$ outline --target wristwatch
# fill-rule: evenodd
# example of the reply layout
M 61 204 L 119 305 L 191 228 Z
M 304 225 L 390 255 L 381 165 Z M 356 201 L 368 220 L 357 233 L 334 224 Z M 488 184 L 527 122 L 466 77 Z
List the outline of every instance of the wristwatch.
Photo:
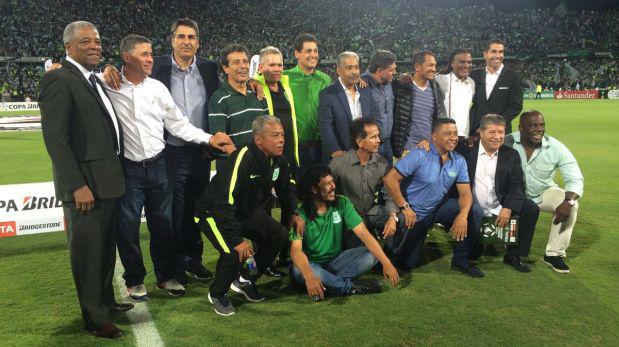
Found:
M 576 200 L 574 199 L 565 199 L 565 203 L 566 202 L 571 206 L 573 207 L 576 203 Z
M 405 204 L 399 207 L 399 210 L 402 211 L 408 208 L 410 208 L 410 206 L 408 202 L 405 203 Z

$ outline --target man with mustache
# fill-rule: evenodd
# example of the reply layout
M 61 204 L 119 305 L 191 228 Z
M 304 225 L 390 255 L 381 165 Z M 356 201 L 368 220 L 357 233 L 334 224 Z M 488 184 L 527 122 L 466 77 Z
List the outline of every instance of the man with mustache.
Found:
M 218 90 L 210 97 L 208 122 L 210 131 L 228 133 L 236 148 L 240 148 L 250 144 L 252 140 L 252 122 L 258 116 L 268 112 L 265 100 L 260 101 L 248 86 L 249 76 L 249 53 L 245 46 L 238 44 L 230 44 L 223 49 L 220 55 L 221 67 L 226 76 L 226 80 Z M 217 161 L 217 170 L 223 168 L 224 157 L 220 157 Z M 225 147 L 226 154 L 231 154 L 233 146 Z
M 436 60 L 432 52 L 422 50 L 414 55 L 412 61 L 414 70 L 413 81 L 409 84 L 399 80 L 395 80 L 392 85 L 393 91 L 395 96 L 393 129 L 391 135 L 392 147 L 394 156 L 400 158 L 419 145 L 427 149 L 430 144 L 432 123 L 438 116 L 441 95 L 439 87 L 434 79 L 436 68 Z
M 283 155 L 284 145 L 284 130 L 278 117 L 267 115 L 256 117 L 252 124 L 253 141 L 235 151 L 223 164 L 196 204 L 195 213 L 195 221 L 220 254 L 214 281 L 209 290 L 208 299 L 213 305 L 216 313 L 225 316 L 233 315 L 236 311 L 227 294 L 229 289 L 244 296 L 248 301 L 259 302 L 266 299 L 257 289 L 256 282 L 272 263 L 288 236 L 288 228 L 292 227 L 296 233 L 303 233 L 304 222 L 296 213 L 296 193 L 292 188 L 290 166 Z M 283 214 L 292 215 L 289 225 L 284 226 L 269 215 L 274 198 L 273 191 L 277 194 Z M 242 263 L 253 256 L 255 260 L 255 270 L 248 267 L 243 268 Z M 258 249 L 255 255 L 251 244 L 243 238 L 251 239 Z
M 505 50 L 505 46 L 503 42 L 494 38 L 488 42 L 483 50 L 483 54 L 486 64 L 485 68 L 473 70 L 470 75 L 475 82 L 475 95 L 470 112 L 470 124 L 469 135 L 479 140 L 478 130 L 481 117 L 487 114 L 498 114 L 504 117 L 507 123 L 506 130 L 506 134 L 512 133 L 511 122 L 519 115 L 522 110 L 523 104 L 522 80 L 518 74 L 512 70 L 508 69 L 503 63 Z
M 566 146 L 554 138 L 545 134 L 545 120 L 541 113 L 535 110 L 523 112 L 520 118 L 519 131 L 508 136 L 505 142 L 519 153 L 526 180 L 526 196 L 537 204 L 542 212 L 553 213 L 553 219 L 543 260 L 555 271 L 561 273 L 569 273 L 570 269 L 564 260 L 571 238 L 572 232 L 576 222 L 579 205 L 578 200 L 583 194 L 584 180 L 576 159 Z M 560 188 L 554 180 L 557 169 L 561 174 L 564 184 L 564 189 Z
M 320 133 L 322 141 L 323 161 L 326 165 L 332 159 L 343 155 L 351 148 L 350 129 L 352 121 L 359 118 L 371 118 L 371 92 L 369 88 L 359 88 L 360 73 L 359 58 L 355 52 L 343 52 L 337 58 L 337 68 L 338 80 L 320 92 L 318 113 Z
M 453 118 L 456 122 L 459 140 L 458 147 L 468 146 L 469 128 L 469 113 L 475 90 L 475 82 L 469 76 L 472 65 L 472 55 L 470 50 L 466 49 L 456 49 L 450 55 L 449 66 L 446 74 L 436 74 L 435 79 L 440 88 L 443 102 L 439 106 L 439 117 Z
M 139 232 L 141 212 L 144 207 L 149 230 L 151 234 L 150 249 L 158 288 L 165 290 L 171 295 L 176 296 L 185 294 L 185 287 L 174 278 L 176 262 L 172 221 L 172 187 L 167 174 L 164 131 L 187 142 L 210 145 L 223 151 L 223 146 L 231 146 L 231 139 L 225 134 L 220 132 L 213 136 L 192 125 L 176 105 L 170 93 L 163 83 L 149 77 L 152 71 L 153 63 L 151 42 L 147 37 L 131 34 L 121 40 L 120 48 L 124 65 L 121 71 L 121 88 L 117 90 L 108 87 L 108 92 L 124 131 L 124 155 L 121 159 L 125 170 L 126 192 L 118 201 L 118 230 L 117 237 L 119 254 L 125 270 L 123 275 L 129 296 L 136 301 L 148 300 L 148 294 L 144 282 L 146 271 L 143 262 L 139 240 Z
M 432 125 L 432 140 L 429 151 L 422 148 L 415 148 L 395 165 L 384 178 L 385 184 L 395 203 L 399 208 L 405 219 L 406 231 L 386 240 L 386 245 L 395 260 L 395 266 L 404 271 L 409 271 L 418 266 L 423 245 L 428 231 L 434 223 L 440 223 L 452 230 L 453 238 L 457 241 L 451 262 L 451 269 L 464 273 L 472 277 L 483 277 L 484 273 L 468 262 L 468 256 L 478 239 L 482 214 L 478 205 L 473 202 L 466 162 L 462 155 L 454 151 L 458 141 L 458 134 L 454 119 L 446 118 L 437 118 Z M 447 193 L 455 183 L 459 195 L 458 199 L 446 197 Z
M 101 41 L 97 28 L 90 22 L 76 21 L 67 25 L 63 34 L 63 42 L 67 55 L 61 67 L 44 75 L 39 85 L 39 98 L 43 138 L 52 163 L 56 198 L 62 201 L 67 233 L 70 262 L 86 332 L 102 338 L 120 338 L 124 333 L 112 322 L 113 314 L 131 309 L 133 304 L 116 304 L 112 282 L 116 258 L 116 199 L 125 193 L 125 183 L 122 166 L 119 157 L 122 153 L 122 128 L 107 94 L 93 71 L 99 64 L 102 52 Z

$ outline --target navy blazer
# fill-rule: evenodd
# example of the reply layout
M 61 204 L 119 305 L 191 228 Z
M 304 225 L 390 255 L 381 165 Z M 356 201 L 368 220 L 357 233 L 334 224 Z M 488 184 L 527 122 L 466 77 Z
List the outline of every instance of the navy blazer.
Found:
M 207 98 L 210 98 L 214 91 L 218 89 L 220 85 L 218 71 L 218 67 L 215 62 L 196 56 L 196 64 L 202 78 Z M 171 79 L 172 59 L 172 55 L 167 55 L 163 56 L 154 57 L 154 62 L 151 77 L 161 82 L 171 91 Z M 208 100 L 206 100 L 204 110 L 204 119 L 207 119 L 208 115 Z
M 517 151 L 509 147 L 503 145 L 499 148 L 497 164 L 495 175 L 495 192 L 502 207 L 509 208 L 516 214 L 520 214 L 523 202 L 525 198 L 525 186 L 523 170 L 522 171 L 520 157 Z M 473 190 L 475 180 L 476 168 L 480 143 L 479 140 L 473 148 L 467 148 L 463 154 L 467 162 L 470 182 Z
M 323 157 L 328 161 L 332 153 L 338 151 L 349 151 L 352 147 L 350 132 L 352 121 L 352 115 L 344 89 L 339 79 L 320 92 L 318 113 L 319 121 L 319 126 L 323 147 Z M 362 114 L 362 118 L 372 118 L 371 90 L 368 87 L 359 89 Z

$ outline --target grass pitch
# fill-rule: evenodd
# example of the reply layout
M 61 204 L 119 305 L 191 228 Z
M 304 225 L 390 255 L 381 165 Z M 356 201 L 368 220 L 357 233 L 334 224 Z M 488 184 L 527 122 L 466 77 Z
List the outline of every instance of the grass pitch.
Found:
M 313 304 L 309 298 L 290 289 L 288 279 L 263 278 L 258 283 L 268 301 L 254 304 L 232 295 L 238 313 L 231 317 L 216 316 L 206 298 L 209 283 L 192 282 L 185 297 L 174 299 L 156 291 L 150 260 L 145 259 L 149 273 L 145 281 L 152 297 L 147 304 L 162 339 L 168 345 L 426 345 L 619 345 L 619 267 L 615 253 L 619 247 L 618 221 L 619 193 L 617 187 L 619 159 L 615 152 L 615 131 L 619 126 L 619 103 L 612 100 L 545 100 L 525 102 L 525 108 L 536 108 L 546 116 L 548 133 L 566 144 L 577 158 L 585 178 L 585 191 L 567 260 L 573 272 L 567 276 L 555 273 L 541 261 L 548 235 L 550 218 L 544 213 L 538 223 L 529 261 L 533 270 L 531 274 L 521 274 L 501 263 L 502 257 L 482 257 L 478 265 L 487 275 L 481 279 L 472 279 L 448 270 L 452 251 L 445 235 L 433 233 L 426 244 L 428 263 L 402 279 L 401 284 L 378 295 L 329 299 Z M 1 345 L 135 345 L 136 341 L 125 317 L 117 321 L 127 335 L 119 341 L 99 341 L 80 332 L 82 325 L 69 265 L 65 233 L 60 232 L 0 239 L 0 315 L 4 318 L 0 328 Z M 0 133 L 3 171 L 0 175 L 0 184 L 19 183 L 51 180 L 51 165 L 43 147 L 40 132 Z M 206 240 L 204 262 L 209 269 L 215 269 L 216 253 Z M 142 241 L 144 256 L 148 258 L 148 233 L 143 226 Z

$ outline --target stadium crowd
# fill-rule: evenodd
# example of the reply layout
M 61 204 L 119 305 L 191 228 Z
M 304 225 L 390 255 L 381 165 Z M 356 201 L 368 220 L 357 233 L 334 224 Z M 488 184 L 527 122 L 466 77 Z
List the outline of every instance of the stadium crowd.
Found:
M 132 1 L 119 6 L 116 1 L 86 1 L 90 6 L 64 1 L 28 1 L 4 1 L 0 6 L 0 32 L 13 34 L 0 36 L 0 56 L 17 58 L 27 56 L 60 58 L 64 52 L 64 47 L 55 40 L 62 32 L 63 24 L 74 18 L 83 18 L 107 29 L 102 37 L 105 59 L 118 59 L 120 52 L 116 38 L 131 33 L 138 33 L 152 38 L 154 54 L 160 55 L 170 50 L 166 23 L 186 13 L 192 13 L 202 27 L 201 55 L 214 58 L 232 36 L 246 45 L 253 54 L 266 45 L 283 48 L 287 46 L 298 32 L 314 32 L 321 40 L 321 59 L 335 59 L 341 50 L 352 50 L 367 60 L 376 49 L 386 49 L 394 52 L 400 61 L 407 61 L 414 52 L 431 48 L 439 61 L 446 61 L 451 50 L 458 47 L 468 47 L 477 55 L 481 52 L 483 43 L 489 38 L 488 33 L 496 32 L 498 37 L 508 42 L 510 55 L 535 57 L 522 63 L 514 60 L 514 68 L 522 73 L 529 85 L 541 82 L 546 89 L 612 87 L 619 85 L 614 59 L 570 60 L 571 66 L 580 73 L 576 76 L 563 69 L 556 75 L 558 61 L 544 58 L 545 54 L 579 50 L 613 51 L 618 48 L 617 10 L 558 11 L 551 9 L 523 9 L 513 12 L 503 12 L 492 7 L 479 8 L 456 5 L 452 7 L 429 6 L 423 1 L 406 2 L 393 0 L 356 2 L 323 0 L 313 1 L 298 0 L 281 4 L 255 1 L 234 1 L 229 3 L 235 11 L 208 1 L 197 7 L 187 2 L 163 1 Z M 16 69 L 11 65 L 0 66 L 3 82 L 9 82 L 3 89 L 16 100 L 34 96 L 36 82 L 40 76 L 32 73 L 34 69 L 25 64 Z M 291 50 L 283 49 L 284 62 L 291 62 L 294 57 Z M 458 30 L 444 31 L 444 23 L 458 23 Z M 599 66 L 611 64 L 608 70 L 600 71 Z M 125 12 L 135 14 L 120 21 Z M 329 11 L 315 11 L 314 8 L 329 8 Z
M 63 31 L 63 48 L 67 53 L 61 64 L 45 74 L 38 87 L 44 142 L 53 164 L 55 193 L 63 202 L 72 269 L 87 333 L 111 339 L 124 335 L 113 322 L 113 315 L 132 309 L 134 305 L 115 301 L 111 282 L 118 248 L 128 297 L 137 302 L 149 299 L 139 235 L 141 211 L 145 208 L 156 287 L 173 296 L 183 296 L 192 282 L 212 280 L 207 297 L 217 315 L 228 316 L 237 312 L 228 295 L 230 290 L 255 303 L 267 300 L 256 285 L 261 276 L 290 277 L 291 284 L 319 302 L 323 297 L 381 293 L 382 283 L 363 275 L 374 270 L 393 286 L 423 263 L 423 248 L 427 233 L 437 222 L 455 241 L 450 270 L 478 279 L 486 274 L 474 264 L 488 250 L 503 253 L 503 263 L 525 274 L 532 270 L 520 257 L 528 257 L 539 212 L 553 213 L 553 221 L 543 259 L 555 272 L 570 273 L 565 260 L 583 191 L 583 178 L 575 158 L 563 144 L 545 133 L 544 115 L 534 110 L 523 112 L 523 77 L 503 61 L 510 43 L 491 38 L 478 48 L 483 52 L 484 64 L 473 70 L 472 50 L 430 46 L 447 55 L 448 71 L 438 74 L 436 54 L 423 49 L 412 56 L 411 73 L 397 76 L 396 54 L 386 50 L 370 51 L 367 71 L 361 69 L 359 55 L 327 37 L 324 43 L 311 34 L 299 34 L 287 44 L 275 37 L 262 48 L 253 43 L 252 50 L 260 53 L 257 73 L 250 76 L 250 49 L 227 38 L 215 62 L 197 54 L 201 39 L 209 43 L 214 29 L 206 24 L 205 37 L 194 20 L 181 18 L 156 37 L 126 34 L 113 49 L 122 59 L 122 68 L 109 65 L 100 70 L 101 57 L 118 27 L 79 21 L 68 24 Z M 203 266 L 203 234 L 219 254 L 214 274 Z M 321 70 L 318 61 L 324 47 L 337 60 L 333 78 Z M 146 12 L 159 9 L 157 2 L 135 2 L 133 10 Z M 293 54 L 298 64 L 284 70 L 284 54 L 270 42 Z M 160 56 L 152 55 L 166 39 L 171 44 Z M 495 27 L 484 35 L 509 32 L 508 27 Z M 287 8 L 293 19 L 306 2 L 298 2 L 299 8 Z M 237 1 L 239 10 L 250 12 L 249 2 Z M 272 213 L 277 199 L 282 215 L 276 219 Z M 337 5 L 356 14 L 357 8 L 343 2 Z M 211 162 L 216 163 L 217 173 L 209 183 Z M 561 172 L 563 189 L 554 180 L 556 171 Z M 520 116 L 518 129 L 512 133 L 511 122 Z M 500 246 L 496 249 L 487 240 L 494 237 Z

